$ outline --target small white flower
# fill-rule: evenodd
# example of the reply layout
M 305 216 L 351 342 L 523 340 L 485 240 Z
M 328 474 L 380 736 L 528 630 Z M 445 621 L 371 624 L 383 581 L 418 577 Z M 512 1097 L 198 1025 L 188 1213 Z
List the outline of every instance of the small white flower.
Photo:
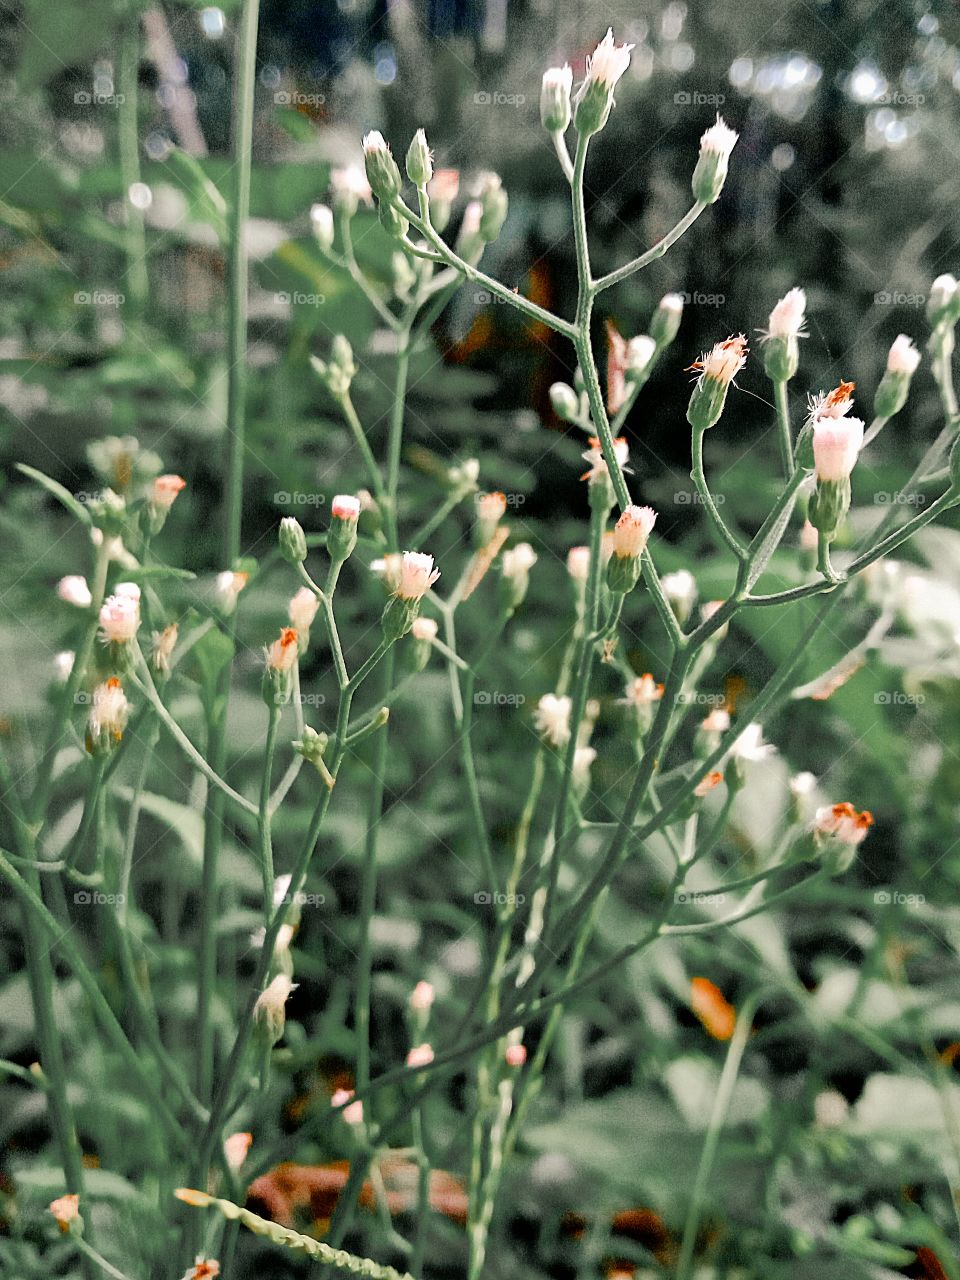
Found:
M 242 1166 L 248 1154 L 253 1141 L 253 1135 L 248 1132 L 238 1132 L 230 1135 L 225 1139 L 223 1145 L 224 1157 L 229 1168 L 234 1172 L 238 1172 Z
M 331 514 L 333 518 L 351 521 L 356 521 L 359 517 L 361 510 L 361 502 L 359 498 L 352 495 L 338 495 L 333 498 L 331 505 Z
M 569 696 L 548 693 L 541 697 L 534 714 L 534 720 L 537 731 L 547 742 L 556 747 L 564 745 L 570 738 L 570 717 L 572 704 Z
M 523 542 L 505 551 L 502 556 L 502 571 L 505 576 L 510 577 L 529 572 L 537 562 L 538 557 L 530 544 Z
M 54 656 L 54 667 L 56 679 L 61 683 L 66 683 L 72 672 L 75 660 L 75 653 L 72 651 L 61 651 Z
M 748 353 L 746 337 L 740 333 L 715 344 L 709 351 L 702 354 L 698 360 L 694 362 L 691 368 L 700 371 L 701 379 L 711 379 L 728 386 L 734 379 L 744 366 Z
M 238 596 L 247 584 L 248 574 L 244 572 L 235 572 L 226 570 L 217 575 L 215 583 L 215 594 L 218 605 L 224 614 L 231 614 L 236 607 Z
M 816 790 L 817 780 L 814 774 L 808 771 L 803 771 L 791 777 L 788 784 L 792 796 L 796 799 L 802 799 L 812 794 Z
M 642 554 L 657 518 L 656 512 L 649 506 L 640 507 L 635 505 L 630 505 L 624 509 L 618 520 L 614 529 L 612 546 L 613 554 L 620 559 L 635 559 Z
M 297 663 L 299 648 L 297 630 L 293 627 L 282 628 L 280 636 L 265 650 L 267 669 L 281 673 L 289 673 Z
M 595 83 L 600 85 L 608 91 L 612 91 L 629 66 L 633 45 L 616 45 L 611 27 L 587 62 L 586 78 L 580 92 L 581 96 L 589 84 Z
M 776 303 L 769 317 L 767 338 L 786 338 L 803 336 L 802 328 L 805 318 L 806 296 L 803 288 L 795 287 Z
M 700 146 L 701 154 L 712 154 L 718 156 L 727 161 L 739 137 L 738 133 L 729 127 L 722 118 L 718 115 L 715 123 L 707 129 L 701 137 Z
M 720 734 L 724 733 L 730 728 L 730 715 L 724 708 L 713 708 L 702 723 L 701 727 L 704 732 Z
M 686 570 L 678 570 L 664 575 L 661 581 L 661 587 L 665 596 L 669 603 L 687 608 L 691 608 L 696 598 L 697 592 L 696 582 L 692 574 Z
M 363 168 L 356 164 L 333 169 L 330 176 L 331 189 L 335 196 L 341 197 L 345 196 L 364 202 L 369 205 L 372 201 L 372 193 Z
M 814 825 L 815 834 L 821 837 L 834 837 L 842 843 L 856 848 L 865 838 L 873 821 L 872 814 L 868 811 L 857 812 L 852 804 L 847 801 L 819 808 L 816 813 Z
M 886 366 L 888 371 L 895 374 L 904 374 L 911 376 L 916 370 L 920 362 L 921 354 L 913 345 L 910 338 L 904 334 L 899 334 L 889 349 Z
M 430 554 L 408 551 L 403 553 L 400 569 L 399 579 L 396 594 L 403 599 L 419 601 L 440 576 L 439 570 L 434 569 L 434 559 Z
M 172 506 L 178 495 L 186 486 L 186 481 L 177 474 L 164 474 L 155 478 L 152 485 L 150 499 L 153 506 L 167 512 Z
M 121 644 L 134 640 L 140 623 L 139 588 L 136 594 L 115 594 L 105 600 L 99 612 L 99 619 L 101 630 L 101 640 Z M 133 584 L 120 584 L 126 586 Z
M 120 680 L 116 677 L 111 677 L 94 689 L 88 724 L 90 738 L 94 741 L 111 740 L 115 743 L 120 741 L 128 718 L 130 706 L 122 687 Z
M 625 695 L 624 702 L 639 709 L 648 707 L 663 698 L 664 684 L 656 682 L 650 673 L 646 673 L 627 681 L 625 688 Z
M 580 479 L 592 482 L 603 480 L 607 476 L 608 471 L 599 439 L 592 436 L 589 441 L 590 448 L 581 455 L 590 464 L 589 468 Z M 629 445 L 625 438 L 619 436 L 613 440 L 613 449 L 615 458 L 621 469 L 626 466 L 629 455 Z
M 151 656 L 154 669 L 159 672 L 166 673 L 170 672 L 170 665 L 172 654 L 178 640 L 178 627 L 175 623 L 167 626 L 160 632 L 152 632 L 152 649 Z
M 409 1067 L 424 1067 L 430 1064 L 434 1058 L 434 1052 L 432 1048 L 427 1042 L 418 1046 L 411 1048 L 407 1055 L 406 1064 Z
M 656 350 L 656 342 L 649 334 L 639 334 L 628 340 L 626 350 L 626 371 L 635 375 L 642 374 L 647 368 Z
M 417 617 L 414 621 L 411 628 L 411 633 L 415 640 L 427 642 L 431 642 L 436 639 L 438 632 L 438 624 L 434 619 L 425 617 Z
M 597 756 L 596 750 L 588 746 L 582 746 L 575 750 L 572 768 L 572 778 L 574 782 L 583 785 L 589 782 L 591 767 Z
M 389 147 L 380 131 L 372 130 L 363 137 L 362 144 L 362 148 L 365 155 L 372 155 L 389 151 Z

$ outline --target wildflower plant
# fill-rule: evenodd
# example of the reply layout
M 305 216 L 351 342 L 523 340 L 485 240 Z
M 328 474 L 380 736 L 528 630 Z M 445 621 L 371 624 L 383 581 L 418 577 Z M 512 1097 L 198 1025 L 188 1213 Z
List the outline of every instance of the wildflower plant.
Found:
M 960 291 L 950 276 L 931 290 L 929 350 L 946 424 L 914 476 L 942 475 L 940 497 L 898 525 L 895 507 L 851 550 L 847 533 L 860 452 L 905 406 L 922 355 L 904 335 L 893 344 L 867 428 L 852 384 L 808 389 L 809 411 L 798 419 L 806 297 L 799 284 L 774 306 L 755 352 L 744 334 L 724 335 L 690 362 L 690 467 L 701 514 L 725 557 L 725 592 L 699 608 L 696 566 L 661 571 L 658 516 L 629 467 L 628 416 L 656 366 L 682 346 L 682 298 L 668 293 L 650 316 L 649 332 L 626 339 L 611 328 L 604 389 L 595 344 L 595 317 L 605 294 L 661 258 L 721 194 L 739 137 L 722 118 L 708 124 L 690 165 L 692 206 L 647 252 L 598 278 L 592 269 L 583 187 L 591 139 L 607 125 L 632 48 L 606 33 L 577 87 L 568 65 L 545 71 L 540 114 L 568 184 L 579 288 L 574 316 L 563 318 L 482 270 L 483 250 L 502 233 L 509 199 L 498 177 L 486 174 L 457 222 L 458 176 L 436 168 L 425 131 L 417 130 L 400 165 L 380 131 L 365 135 L 356 166 L 334 173 L 329 203 L 313 206 L 310 225 L 318 252 L 352 279 L 392 341 L 393 382 L 385 445 L 365 426 L 359 375 L 366 359 L 340 334 L 311 363 L 319 386 L 352 435 L 368 489 L 334 496 L 320 537 L 289 516 L 278 527 L 276 552 L 256 565 L 238 555 L 243 453 L 234 433 L 224 562 L 206 594 L 181 611 L 182 573 L 162 560 L 165 521 L 185 488 L 180 476 L 155 473 L 132 490 L 80 506 L 51 479 L 30 473 L 69 508 L 90 543 L 90 573 L 62 578 L 56 592 L 76 623 L 76 651 L 60 654 L 46 749 L 28 789 L 16 782 L 12 850 L 0 853 L 0 874 L 21 908 L 44 1091 L 60 1153 L 63 1184 L 49 1211 L 84 1265 L 119 1276 L 130 1262 L 97 1251 L 97 1193 L 79 1154 L 69 1055 L 53 999 L 55 963 L 64 965 L 92 1010 L 111 1067 L 135 1084 L 151 1113 L 162 1149 L 143 1153 L 165 1226 L 162 1251 L 185 1276 L 217 1275 L 237 1241 L 228 1221 L 352 1274 L 395 1277 L 393 1267 L 344 1251 L 366 1178 L 391 1146 L 409 1149 L 417 1175 L 412 1237 L 389 1231 L 410 1276 L 423 1276 L 431 1205 L 431 1102 L 456 1073 L 467 1073 L 465 1275 L 478 1280 L 486 1268 L 502 1184 L 544 1079 L 566 1008 L 663 939 L 712 937 L 849 868 L 873 821 L 857 800 L 818 795 L 798 777 L 785 791 L 776 858 L 747 875 L 720 880 L 725 910 L 693 921 L 674 910 L 697 867 L 712 867 L 735 801 L 776 751 L 765 730 L 800 691 L 811 644 L 866 573 L 960 501 L 956 403 L 950 367 Z M 550 389 L 555 413 L 583 445 L 583 537 L 566 555 L 569 598 L 543 621 L 560 656 L 553 683 L 516 711 L 515 733 L 529 742 L 525 804 L 509 825 L 495 822 L 473 731 L 478 679 L 500 647 L 510 645 L 532 581 L 557 550 L 519 538 L 505 495 L 463 459 L 446 474 L 448 496 L 417 523 L 404 499 L 404 432 L 410 363 L 437 316 L 466 281 L 569 342 L 577 376 Z M 433 668 L 446 672 L 450 735 L 471 830 L 472 871 L 492 909 L 488 950 L 466 1013 L 456 1020 L 426 978 L 409 992 L 406 1042 L 382 1069 L 373 1056 L 374 940 L 387 757 L 403 745 L 392 733 L 391 710 Z M 368 777 L 364 849 L 357 882 L 355 968 L 349 975 L 350 1085 L 336 1088 L 318 1124 L 350 1153 L 350 1173 L 322 1244 L 240 1206 L 258 1163 L 258 1134 L 271 1131 L 275 1072 L 310 1049 L 296 1023 L 301 899 L 320 874 L 345 764 L 360 757 Z M 174 1028 L 191 1028 L 187 1057 L 153 1004 L 135 894 L 140 820 L 163 743 L 206 793 L 196 910 L 183 971 L 196 1000 L 180 1002 Z M 739 374 L 758 359 L 772 387 L 780 449 L 775 496 L 759 527 L 749 533 L 722 513 L 709 484 L 706 451 L 733 411 Z M 225 777 L 227 705 L 243 677 L 232 640 L 239 615 L 255 606 L 262 582 L 282 574 L 289 605 L 262 627 L 259 781 L 251 788 Z M 744 715 L 729 701 L 709 703 L 712 664 L 733 620 L 809 600 L 814 608 Z M 654 842 L 670 856 L 658 908 L 600 962 L 592 958 L 611 885 Z M 257 929 L 252 971 L 242 972 L 222 938 L 224 829 L 242 832 L 244 855 L 255 872 Z M 108 949 L 122 986 L 122 1019 L 100 978 L 101 955 L 62 929 L 58 903 L 65 893 L 115 894 Z M 602 822 L 590 818 L 591 778 L 609 743 L 597 734 L 598 690 L 612 676 L 630 763 Z M 695 978 L 689 1007 L 726 1050 L 734 1076 L 767 983 L 735 1010 L 708 978 Z M 70 734 L 84 742 L 85 797 L 75 834 L 54 857 L 54 826 L 63 779 L 55 747 Z M 677 1276 L 690 1276 L 723 1110 L 720 1090 L 681 1232 Z M 395 254 L 390 288 L 362 271 L 353 248 L 353 219 L 371 201 Z M 303 661 L 321 651 L 337 694 L 312 725 L 304 712 Z M 625 655 L 625 619 L 656 632 L 657 669 L 638 672 Z M 470 650 L 457 637 L 462 608 L 473 596 L 484 605 L 485 632 Z M 182 720 L 178 690 L 189 677 L 200 691 L 202 725 Z M 285 803 L 295 785 L 311 795 L 306 824 L 284 821 Z M 132 740 L 148 743 L 133 787 L 117 782 Z M 760 589 L 775 556 L 790 549 L 786 584 Z M 125 804 L 120 856 L 110 848 L 111 812 Z M 816 566 L 797 548 L 801 526 L 814 530 Z M 461 508 L 471 513 L 466 546 L 450 533 Z M 235 297 L 231 333 L 242 332 L 244 310 Z M 356 615 L 374 588 L 380 609 Z

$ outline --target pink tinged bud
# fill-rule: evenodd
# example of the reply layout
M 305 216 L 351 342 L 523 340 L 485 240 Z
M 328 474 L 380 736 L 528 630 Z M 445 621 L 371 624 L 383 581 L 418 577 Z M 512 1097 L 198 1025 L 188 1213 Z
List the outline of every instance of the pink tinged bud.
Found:
M 139 599 L 130 595 L 116 594 L 107 598 L 100 610 L 99 617 L 102 641 L 121 644 L 130 642 L 135 638 L 140 622 Z
M 331 189 L 335 197 L 344 197 L 369 204 L 372 202 L 372 193 L 364 171 L 358 164 L 332 170 L 330 179 Z
M 418 1046 L 411 1048 L 407 1055 L 406 1064 L 409 1067 L 420 1068 L 428 1065 L 434 1060 L 434 1052 L 432 1048 L 427 1042 Z
M 322 248 L 327 249 L 333 244 L 334 236 L 334 223 L 333 212 L 326 204 L 316 203 L 311 207 L 310 214 L 311 224 L 314 235 L 318 243 Z
M 67 1232 L 71 1223 L 79 1217 L 79 1196 L 75 1194 L 67 1194 L 52 1201 L 48 1207 L 48 1211 L 52 1214 L 62 1233 Z
M 762 742 L 762 726 L 757 723 L 750 723 L 735 742 L 731 755 L 742 761 L 753 762 L 763 761 L 776 753 L 776 747 L 772 744 Z
M 85 578 L 79 575 L 67 575 L 60 580 L 57 587 L 57 593 L 61 600 L 76 607 L 87 608 L 92 604 L 92 596 Z
M 834 837 L 842 843 L 856 848 L 865 838 L 873 821 L 872 814 L 868 811 L 857 812 L 852 804 L 847 801 L 830 806 L 826 806 L 817 810 L 814 825 L 815 833 L 822 837 Z
M 567 570 L 571 578 L 577 582 L 586 582 L 588 578 L 590 569 L 590 549 L 586 546 L 578 546 L 570 548 L 567 557 Z
M 426 981 L 419 981 L 410 996 L 410 1008 L 417 1012 L 428 1012 L 435 999 L 435 991 L 432 985 Z
M 139 605 L 141 598 L 141 589 L 138 584 L 131 582 L 119 582 L 114 588 L 114 595 L 129 598 Z
M 479 234 L 480 226 L 483 216 L 483 206 L 480 201 L 474 200 L 468 203 L 465 209 L 461 229 L 461 236 L 465 238 L 475 237 Z
M 517 1068 L 521 1067 L 525 1064 L 527 1056 L 527 1052 L 524 1044 L 511 1044 L 507 1046 L 505 1053 L 505 1060 L 507 1065 L 512 1068 Z
M 151 501 L 154 506 L 164 511 L 168 511 L 180 493 L 186 486 L 186 481 L 178 475 L 172 474 L 165 474 L 156 478 L 153 482 L 151 493 Z
M 249 1132 L 237 1132 L 227 1137 L 223 1144 L 224 1155 L 228 1166 L 233 1172 L 238 1172 L 242 1166 L 248 1154 L 253 1141 L 253 1135 Z
M 777 302 L 770 315 L 767 336 L 771 338 L 787 338 L 800 336 L 805 317 L 806 297 L 803 289 L 795 287 Z
M 427 642 L 429 643 L 436 639 L 438 632 L 438 624 L 434 619 L 422 617 L 418 617 L 414 621 L 411 628 L 411 634 L 415 640 Z
M 331 514 L 333 518 L 352 522 L 358 520 L 361 509 L 361 502 L 359 498 L 351 495 L 336 495 L 333 500 L 331 506 Z
M 705 796 L 723 781 L 723 774 L 719 771 L 711 771 L 702 778 L 696 785 L 694 789 L 694 795 L 698 798 L 702 798 Z
M 61 651 L 55 655 L 54 662 L 54 669 L 57 680 L 61 683 L 66 683 L 72 672 L 75 660 L 75 653 L 72 651 Z
M 642 507 L 630 505 L 623 511 L 616 524 L 613 537 L 613 554 L 622 559 L 635 559 L 641 555 L 646 546 L 649 535 L 653 528 L 657 517 L 655 511 L 649 506 Z
M 571 700 L 568 696 L 549 693 L 541 696 L 534 714 L 534 720 L 537 731 L 547 742 L 556 747 L 563 746 L 570 738 L 570 728 Z
M 819 536 L 816 527 L 808 520 L 803 523 L 800 533 L 800 549 L 807 552 L 816 552 L 818 545 L 818 540 Z
M 319 600 L 313 591 L 307 587 L 301 587 L 289 602 L 288 615 L 292 626 L 300 633 L 306 633 L 309 629 L 316 616 L 319 606 Z
M 342 1108 L 341 1115 L 345 1122 L 351 1125 L 358 1125 L 363 1123 L 363 1103 L 359 1100 L 351 1101 L 355 1096 L 353 1090 L 337 1089 L 331 1097 L 331 1105 L 336 1108 Z
M 399 582 L 395 593 L 404 600 L 419 600 L 440 576 L 439 571 L 434 568 L 434 559 L 430 554 L 408 551 L 403 553 L 400 569 Z
M 506 512 L 507 503 L 505 495 L 498 491 L 479 495 L 476 501 L 478 518 L 481 522 L 496 525 Z
M 298 637 L 296 628 L 290 627 L 282 629 L 279 637 L 266 649 L 266 664 L 269 669 L 283 674 L 291 671 L 296 664 L 298 655 Z
M 854 467 L 863 440 L 864 422 L 855 418 L 841 418 L 832 420 L 815 420 L 813 424 L 813 450 L 817 480 L 823 482 L 837 482 L 849 477 Z
M 886 366 L 888 371 L 895 374 L 903 374 L 909 377 L 917 370 L 921 357 L 920 352 L 913 346 L 910 338 L 904 334 L 900 334 L 893 343 L 889 351 Z
M 452 204 L 456 199 L 459 192 L 460 180 L 459 171 L 451 168 L 437 169 L 427 185 L 428 195 L 432 201 L 448 204 Z

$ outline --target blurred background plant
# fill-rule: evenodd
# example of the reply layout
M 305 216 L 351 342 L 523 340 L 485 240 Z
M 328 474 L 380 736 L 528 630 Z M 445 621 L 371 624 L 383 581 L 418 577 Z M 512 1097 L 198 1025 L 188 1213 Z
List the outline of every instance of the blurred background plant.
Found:
M 440 162 L 471 176 L 495 166 L 511 196 L 508 223 L 483 260 L 487 271 L 568 316 L 577 293 L 567 189 L 537 115 L 543 66 L 583 60 L 608 24 L 637 47 L 586 176 L 593 251 L 598 274 L 645 250 L 685 212 L 698 138 L 719 109 L 742 134 L 725 193 L 664 260 L 604 298 L 622 333 L 638 333 L 668 289 L 685 295 L 682 330 L 626 423 L 637 490 L 657 508 L 661 568 L 694 568 L 701 600 L 721 596 L 729 575 L 689 489 L 686 366 L 721 336 L 762 327 L 775 300 L 800 283 L 810 299 L 799 384 L 813 392 L 846 378 L 873 389 L 898 332 L 923 343 L 929 281 L 957 267 L 960 56 L 957 6 L 906 3 L 543 5 L 265 4 L 258 43 L 249 251 L 252 257 L 242 551 L 252 569 L 272 551 L 278 519 L 295 514 L 312 534 L 326 525 L 325 500 L 367 483 L 352 437 L 308 365 L 341 332 L 363 356 L 353 392 L 378 451 L 385 437 L 392 353 L 366 297 L 317 250 L 308 215 L 336 166 L 358 161 L 360 133 L 379 127 L 399 153 L 422 124 Z M 705 1202 L 699 1244 L 718 1276 L 957 1277 L 960 1008 L 956 998 L 960 675 L 960 540 L 950 522 L 920 535 L 899 572 L 870 582 L 843 610 L 850 633 L 864 634 L 886 604 L 890 619 L 842 688 L 794 703 L 769 732 L 781 748 L 736 803 L 724 867 L 747 875 L 766 860 L 787 775 L 812 769 L 827 799 L 848 795 L 875 814 L 875 828 L 848 875 L 720 937 L 663 940 L 568 1013 L 506 1184 L 488 1275 L 672 1274 L 730 1031 L 725 1017 L 768 971 L 783 990 L 757 1011 Z M 137 458 L 147 476 L 162 461 L 189 481 L 164 530 L 164 560 L 204 574 L 220 570 L 227 383 L 225 256 L 237 7 L 26 1 L 4 5 L 0 126 L 0 453 L 3 459 L 3 736 L 14 779 L 33 763 L 55 655 L 73 642 L 54 584 L 87 564 L 79 527 L 11 468 L 31 463 L 82 497 Z M 411 528 L 443 502 L 445 472 L 476 456 L 483 485 L 507 493 L 514 532 L 546 548 L 510 643 L 496 653 L 474 734 L 496 837 L 509 840 L 528 788 L 529 708 L 555 678 L 554 636 L 538 624 L 565 590 L 565 549 L 585 540 L 579 439 L 552 415 L 548 387 L 573 378 L 570 349 L 481 290 L 463 287 L 411 367 L 403 491 Z M 448 683 L 438 665 L 396 709 L 380 841 L 381 888 L 374 928 L 373 1054 L 381 1071 L 405 1057 L 407 994 L 428 977 L 452 1019 L 465 1010 L 489 931 L 472 870 L 471 832 L 449 749 Z M 323 1229 L 343 1184 L 350 1134 L 325 1122 L 329 1094 L 351 1081 L 350 977 L 357 937 L 364 770 L 354 770 L 327 828 L 327 867 L 309 886 L 325 907 L 303 915 L 274 1130 L 256 1133 L 253 1207 L 289 1224 Z M 0 1262 L 11 1277 L 68 1274 L 75 1261 L 40 1211 L 62 1188 L 41 1094 L 27 1073 L 37 1054 L 26 977 L 10 976 L 0 990 L 4 1162 Z M 99 1092 L 100 1047 L 78 986 L 62 971 L 55 1005 L 78 1068 L 75 1103 L 90 1188 L 110 1209 L 100 1238 L 152 1259 L 164 1225 L 141 1165 L 155 1163 L 156 1123 L 135 1094 Z M 203 833 L 193 796 L 176 780 L 143 805 L 150 855 L 138 870 L 138 929 L 151 952 L 151 984 L 168 1033 L 187 1025 Z M 768 385 L 755 359 L 711 444 L 714 488 L 747 529 L 758 527 L 770 503 L 778 449 Z M 870 450 L 858 481 L 851 537 L 883 516 L 940 426 L 937 390 L 925 362 L 904 411 Z M 264 577 L 237 623 L 239 686 L 230 700 L 229 771 L 237 785 L 253 770 L 264 731 L 256 659 L 295 583 Z M 446 1164 L 427 1248 L 428 1274 L 462 1275 L 467 1083 L 458 1078 L 431 1099 L 430 1132 Z M 710 673 L 718 698 L 746 707 L 802 625 L 757 609 L 738 618 Z M 597 958 L 633 936 L 662 887 L 656 865 L 629 865 L 604 910 Z M 221 945 L 244 955 L 259 877 L 234 829 L 226 832 Z M 392 246 L 370 210 L 360 209 L 353 234 L 360 265 L 377 281 L 393 281 Z M 309 1264 L 243 1237 L 234 1274 L 290 1275 Z M 357 1252 L 390 1249 L 389 1220 L 365 1212 L 353 1227 Z M 637 617 L 628 658 L 637 673 L 660 668 L 655 636 Z M 319 722 L 333 681 L 324 655 L 312 652 L 305 667 Z M 844 656 L 851 640 L 837 629 L 811 650 L 811 675 Z M 351 626 L 380 610 L 375 591 L 357 574 L 349 598 Z M 11 975 L 22 965 L 13 907 L 4 903 L 4 957 Z M 625 762 L 599 751 L 592 789 L 605 796 Z M 595 746 L 612 730 L 622 689 L 609 684 Z M 410 1165 L 400 1166 L 392 1220 L 404 1231 Z M 298 829 L 311 798 L 295 788 L 280 821 Z M 80 821 L 80 786 L 57 819 L 65 842 Z M 98 924 L 75 905 L 66 912 L 81 942 Z M 233 992 L 223 989 L 210 1014 L 225 1035 Z M 183 613 L 201 603 L 204 581 L 177 588 Z M 477 603 L 462 628 L 479 640 L 489 619 Z M 104 991 L 124 1011 L 113 973 L 103 966 Z M 456 514 L 437 558 L 463 534 Z M 133 435 L 139 448 L 97 445 Z

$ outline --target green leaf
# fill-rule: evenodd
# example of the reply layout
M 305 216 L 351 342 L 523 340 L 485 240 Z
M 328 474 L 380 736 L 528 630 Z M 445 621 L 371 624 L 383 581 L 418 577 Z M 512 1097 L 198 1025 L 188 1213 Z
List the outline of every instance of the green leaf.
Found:
M 80 521 L 89 527 L 92 527 L 92 520 L 89 511 L 61 484 L 38 470 L 20 462 L 16 469 L 34 481 L 48 492 Z
M 180 839 L 186 852 L 197 867 L 202 866 L 204 826 L 202 815 L 195 810 L 164 796 L 149 792 L 142 792 L 140 802 L 143 810 L 171 829 Z M 129 804 L 134 794 L 132 788 L 122 785 L 114 787 L 114 794 Z

